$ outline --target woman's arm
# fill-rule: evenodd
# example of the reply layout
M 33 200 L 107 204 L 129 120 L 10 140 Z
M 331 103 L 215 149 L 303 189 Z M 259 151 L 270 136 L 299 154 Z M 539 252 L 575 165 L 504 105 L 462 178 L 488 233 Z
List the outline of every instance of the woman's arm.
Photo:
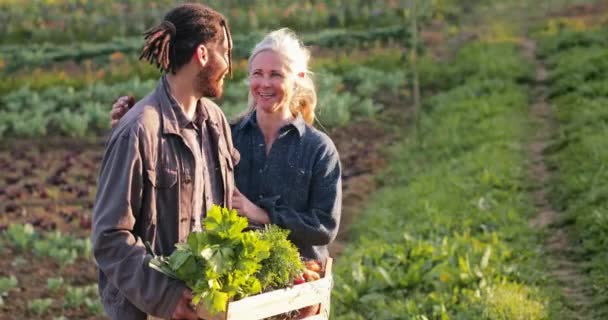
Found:
M 289 206 L 281 196 L 274 196 L 261 199 L 255 204 L 265 211 L 271 223 L 291 231 L 290 236 L 295 242 L 311 245 L 326 245 L 332 241 L 337 234 L 341 212 L 342 193 L 341 176 L 341 167 L 338 153 L 332 142 L 323 146 L 315 161 L 310 179 L 310 191 L 307 210 L 301 211 L 296 210 Z

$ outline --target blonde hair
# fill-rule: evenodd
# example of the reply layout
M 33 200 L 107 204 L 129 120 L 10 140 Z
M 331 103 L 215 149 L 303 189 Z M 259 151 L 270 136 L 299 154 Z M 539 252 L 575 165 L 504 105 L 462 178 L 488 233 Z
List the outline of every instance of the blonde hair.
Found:
M 269 33 L 254 48 L 248 60 L 249 67 L 258 53 L 269 50 L 279 54 L 283 59 L 286 64 L 288 71 L 292 73 L 295 82 L 295 86 L 289 106 L 291 112 L 294 116 L 300 113 L 305 121 L 311 125 L 315 122 L 315 111 L 317 100 L 315 86 L 308 68 L 310 57 L 310 53 L 296 36 L 294 32 L 287 28 L 283 28 Z M 248 109 L 246 113 L 252 113 L 255 109 L 255 102 L 250 91 L 248 97 Z M 304 74 L 300 77 L 298 74 Z

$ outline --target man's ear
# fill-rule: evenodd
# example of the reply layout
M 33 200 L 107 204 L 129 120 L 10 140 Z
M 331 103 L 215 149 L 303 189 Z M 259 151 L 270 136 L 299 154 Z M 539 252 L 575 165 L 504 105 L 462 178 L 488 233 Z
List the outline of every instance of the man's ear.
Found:
M 209 58 L 209 52 L 205 45 L 201 44 L 196 49 L 194 53 L 193 59 L 202 67 L 206 66 L 208 62 Z

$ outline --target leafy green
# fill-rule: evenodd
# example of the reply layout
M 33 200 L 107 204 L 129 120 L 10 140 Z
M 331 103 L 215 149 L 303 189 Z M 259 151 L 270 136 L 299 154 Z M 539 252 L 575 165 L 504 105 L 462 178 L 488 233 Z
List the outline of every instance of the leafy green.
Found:
M 258 272 L 258 276 L 263 287 L 267 287 L 280 288 L 300 274 L 303 268 L 302 262 L 299 258 L 298 251 L 289 240 L 287 240 L 288 231 L 275 226 L 270 226 L 262 235 L 263 240 L 273 244 L 270 250 L 270 257 L 262 261 L 262 269 Z
M 288 232 L 277 227 L 270 227 L 264 231 L 243 231 L 247 226 L 247 219 L 239 216 L 236 211 L 214 206 L 208 213 L 203 222 L 205 232 L 192 232 L 185 243 L 177 244 L 174 252 L 169 257 L 154 257 L 149 264 L 152 268 L 183 281 L 193 290 L 193 303 L 197 304 L 201 303 L 212 314 L 225 311 L 229 301 L 261 292 L 265 289 L 283 287 L 287 286 L 296 274 L 302 271 L 302 266 L 297 249 L 287 238 Z

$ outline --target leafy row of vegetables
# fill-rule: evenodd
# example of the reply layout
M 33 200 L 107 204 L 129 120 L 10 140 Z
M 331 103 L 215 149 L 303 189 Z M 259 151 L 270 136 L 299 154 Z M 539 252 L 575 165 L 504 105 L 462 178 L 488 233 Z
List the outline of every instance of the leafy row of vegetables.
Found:
M 99 82 L 110 84 L 126 81 L 135 77 L 145 80 L 158 78 L 160 74 L 157 68 L 144 61 L 139 60 L 136 54 L 128 55 L 118 52 L 113 52 L 107 55 L 102 55 L 89 59 L 85 59 L 79 62 L 72 61 L 58 62 L 45 67 L 30 67 L 17 71 L 6 77 L 0 84 L 0 95 L 8 94 L 21 88 L 26 87 L 33 91 L 41 91 L 57 86 L 72 87 L 77 90 L 87 87 L 94 83 Z M 312 70 L 325 70 L 335 74 L 344 74 L 363 66 L 387 72 L 393 72 L 403 66 L 404 58 L 400 50 L 392 48 L 370 48 L 370 49 L 345 52 L 337 52 L 329 56 L 314 56 Z M 239 80 L 245 77 L 247 72 L 245 59 L 234 59 L 233 79 Z
M 89 239 L 79 239 L 62 233 L 58 231 L 43 233 L 36 232 L 33 226 L 28 224 L 24 225 L 16 224 L 11 224 L 2 234 L 0 240 L 0 244 L 6 245 L 14 250 L 16 253 L 23 254 L 30 252 L 39 257 L 50 257 L 62 267 L 72 264 L 79 258 L 92 258 L 92 249 Z M 13 262 L 17 264 L 24 264 L 29 262 L 21 259 Z
M 390 169 L 380 177 L 384 187 L 373 197 L 353 225 L 349 244 L 336 267 L 332 305 L 335 319 L 560 319 L 561 299 L 553 293 L 554 287 L 544 272 L 542 238 L 527 225 L 534 211 L 528 190 L 524 142 L 530 130 L 527 120 L 528 89 L 524 82 L 531 78 L 533 69 L 519 53 L 513 43 L 477 43 L 464 46 L 452 60 L 446 63 L 426 63 L 420 69 L 422 82 L 432 89 L 442 89 L 441 93 L 424 100 L 416 129 L 394 147 Z
M 100 133 L 109 128 L 109 111 L 116 98 L 123 95 L 132 95 L 136 97 L 143 97 L 155 87 L 158 79 L 141 80 L 136 76 L 126 81 L 109 84 L 98 81 L 80 88 L 65 86 L 53 86 L 41 91 L 34 90 L 24 87 L 0 97 L 0 136 L 11 137 L 70 136 L 79 137 Z M 316 76 L 319 101 L 318 115 L 321 126 L 332 127 L 344 125 L 354 117 L 374 115 L 381 108 L 381 104 L 371 98 L 375 93 L 381 91 L 395 96 L 400 95 L 406 81 L 406 74 L 402 71 L 385 72 L 368 67 L 360 66 L 340 76 L 324 71 L 319 71 Z M 244 79 L 228 81 L 223 100 L 217 101 L 229 118 L 236 116 L 246 108 L 248 87 Z
M 92 260 L 92 250 L 90 240 L 76 238 L 58 231 L 44 232 L 37 231 L 30 225 L 11 224 L 0 236 L 0 254 L 7 254 L 12 251 L 14 258 L 9 265 L 17 271 L 31 264 L 36 264 L 40 258 L 49 257 L 53 263 L 58 266 L 56 273 L 69 273 L 69 267 L 79 261 Z M 98 295 L 96 284 L 84 285 L 77 280 L 73 283 L 68 283 L 61 275 L 46 279 L 46 286 L 42 284 L 35 288 L 24 287 L 27 290 L 40 291 L 42 295 L 27 302 L 28 317 L 44 317 L 50 314 L 79 314 L 83 312 L 94 315 L 101 315 L 103 312 Z M 30 275 L 16 274 L 3 274 L 0 274 L 0 308 L 16 300 L 20 290 L 30 282 L 23 278 Z M 63 298 L 52 298 L 59 295 Z
M 171 7 L 175 6 L 175 1 L 159 0 L 154 1 L 132 0 L 118 2 L 106 1 L 73 1 L 67 0 L 39 1 L 34 4 L 26 4 L 13 0 L 6 0 L 0 3 L 0 35 L 9 43 L 41 42 L 45 41 L 66 43 L 82 41 L 106 41 L 117 35 L 122 36 L 131 36 L 140 34 L 144 29 L 158 22 Z M 266 30 L 287 26 L 300 32 L 331 28 L 352 28 L 361 30 L 400 24 L 406 25 L 411 15 L 406 1 L 387 1 L 377 2 L 366 0 L 345 1 L 341 0 L 321 1 L 307 0 L 288 4 L 275 0 L 267 0 L 255 2 L 239 0 L 212 0 L 205 3 L 226 15 L 235 33 L 251 30 Z M 417 12 L 418 19 L 426 21 L 437 17 L 455 19 L 464 11 L 470 11 L 471 7 L 488 2 L 487 0 L 469 1 L 464 7 L 456 0 L 420 2 Z
M 64 314 L 72 310 L 83 308 L 90 314 L 95 315 L 103 315 L 103 309 L 99 298 L 96 284 L 84 286 L 79 286 L 67 284 L 63 277 L 47 278 L 45 289 L 49 294 L 62 296 L 64 298 L 58 299 L 47 297 L 35 298 L 27 302 L 27 309 L 31 317 L 39 317 L 46 316 L 54 312 Z M 11 291 L 16 290 L 19 285 L 18 279 L 14 275 L 6 277 L 0 277 L 0 307 L 5 305 L 3 297 L 10 299 Z M 56 317 L 53 319 L 62 319 Z
M 65 61 L 79 62 L 88 59 L 103 58 L 115 53 L 121 53 L 135 56 L 140 52 L 143 45 L 143 38 L 139 36 L 126 38 L 114 38 L 107 42 L 80 42 L 61 45 L 56 43 L 5 45 L 0 47 L 0 70 L 9 75 L 19 70 L 45 66 L 58 62 Z M 350 50 L 363 47 L 371 47 L 393 43 L 406 44 L 409 37 L 407 28 L 401 24 L 387 27 L 364 29 L 366 30 L 336 29 L 329 29 L 313 33 L 300 35 L 302 42 L 308 46 L 324 48 L 335 50 Z M 233 55 L 236 59 L 246 59 L 257 42 L 263 38 L 265 32 L 252 32 L 245 34 L 234 34 L 233 39 L 234 44 Z

